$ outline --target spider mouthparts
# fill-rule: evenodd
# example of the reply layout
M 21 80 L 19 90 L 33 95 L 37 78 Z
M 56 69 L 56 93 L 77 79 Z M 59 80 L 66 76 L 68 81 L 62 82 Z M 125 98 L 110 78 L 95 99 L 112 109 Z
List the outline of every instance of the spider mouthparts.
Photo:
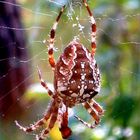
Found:
M 61 133 L 63 138 L 66 139 L 72 134 L 72 132 L 70 128 L 68 127 L 62 127 L 59 129 Z

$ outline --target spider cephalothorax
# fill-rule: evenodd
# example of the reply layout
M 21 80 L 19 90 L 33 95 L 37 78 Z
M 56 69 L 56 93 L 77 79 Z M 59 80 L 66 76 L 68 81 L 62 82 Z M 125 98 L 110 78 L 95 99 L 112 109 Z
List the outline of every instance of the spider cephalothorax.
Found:
M 50 44 L 48 50 L 49 62 L 54 72 L 54 91 L 50 90 L 47 85 L 42 78 L 40 70 L 38 69 L 39 76 L 41 83 L 41 85 L 45 88 L 52 99 L 47 111 L 44 115 L 44 117 L 29 127 L 24 127 L 18 124 L 16 120 L 16 125 L 21 129 L 26 132 L 30 132 L 36 130 L 41 126 L 45 124 L 45 122 L 49 120 L 48 126 L 41 132 L 41 134 L 36 136 L 36 140 L 44 140 L 47 136 L 49 132 L 53 127 L 57 120 L 59 124 L 59 129 L 61 133 L 63 138 L 68 138 L 71 134 L 71 130 L 68 126 L 68 107 L 72 107 L 76 105 L 81 103 L 93 118 L 96 122 L 94 124 L 90 124 L 84 121 L 75 115 L 75 117 L 85 125 L 90 128 L 94 128 L 98 125 L 100 121 L 100 117 L 104 112 L 102 108 L 96 101 L 92 99 L 100 90 L 100 75 L 98 67 L 94 57 L 96 48 L 95 38 L 96 32 L 96 26 L 94 18 L 86 1 L 87 0 L 82 0 L 90 16 L 92 33 L 91 34 L 91 48 L 92 48 L 91 52 L 81 44 L 75 40 L 71 41 L 64 51 L 60 56 L 56 63 L 53 56 L 54 45 L 55 31 L 60 18 L 64 10 L 64 5 L 62 8 L 51 30 L 50 35 Z

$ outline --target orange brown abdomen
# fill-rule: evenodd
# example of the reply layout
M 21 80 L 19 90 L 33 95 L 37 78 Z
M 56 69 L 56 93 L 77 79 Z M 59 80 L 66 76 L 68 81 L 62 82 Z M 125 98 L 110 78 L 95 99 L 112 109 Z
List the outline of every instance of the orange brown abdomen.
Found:
M 60 57 L 56 64 L 54 81 L 55 89 L 59 94 L 59 95 L 67 106 L 71 107 L 73 106 L 77 103 L 82 103 L 89 100 L 97 94 L 100 90 L 100 75 L 99 70 L 97 66 L 97 64 L 94 58 L 88 50 L 81 44 L 75 41 L 72 41 L 65 49 L 63 53 Z

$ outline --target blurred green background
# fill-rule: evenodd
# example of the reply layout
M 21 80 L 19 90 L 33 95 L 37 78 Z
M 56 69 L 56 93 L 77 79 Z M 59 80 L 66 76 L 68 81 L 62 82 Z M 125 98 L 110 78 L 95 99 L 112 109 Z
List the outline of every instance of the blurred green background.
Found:
M 102 79 L 102 86 L 101 91 L 95 98 L 105 110 L 105 114 L 102 118 L 100 125 L 95 129 L 91 130 L 85 127 L 72 116 L 69 119 L 69 124 L 73 131 L 73 135 L 68 140 L 140 140 L 140 0 L 110 0 L 112 1 L 104 0 L 89 0 L 88 2 L 96 20 L 97 28 L 97 45 L 96 60 L 100 68 Z M 30 79 L 32 84 L 24 95 L 19 100 L 23 102 L 24 106 L 24 112 L 18 120 L 22 124 L 26 126 L 41 118 L 46 109 L 50 99 L 43 89 L 40 86 L 36 66 L 38 65 L 42 72 L 43 78 L 49 83 L 53 83 L 53 72 L 52 72 L 48 62 L 47 48 L 43 41 L 45 39 L 49 40 L 49 32 L 54 22 L 61 5 L 66 2 L 62 1 L 44 0 L 41 1 L 37 0 L 18 0 L 22 13 L 22 20 L 26 34 L 27 42 L 28 40 L 27 46 L 30 53 L 30 59 L 24 63 L 29 63 L 32 75 Z M 73 2 L 69 1 L 67 3 L 67 7 L 59 23 L 56 33 L 55 48 L 56 46 L 55 58 L 57 59 L 69 42 L 74 38 L 79 38 L 80 42 L 90 49 L 90 23 L 88 14 L 85 8 L 82 4 L 80 0 L 73 0 Z M 15 126 L 14 121 L 7 123 L 0 123 L 0 140 L 29 140 L 34 139 L 34 135 L 26 134 L 21 131 Z M 89 122 L 93 121 L 83 107 L 77 105 L 71 112 L 78 115 L 85 120 Z M 53 140 L 60 140 L 62 139 L 59 133 L 57 125 L 52 131 L 48 139 Z

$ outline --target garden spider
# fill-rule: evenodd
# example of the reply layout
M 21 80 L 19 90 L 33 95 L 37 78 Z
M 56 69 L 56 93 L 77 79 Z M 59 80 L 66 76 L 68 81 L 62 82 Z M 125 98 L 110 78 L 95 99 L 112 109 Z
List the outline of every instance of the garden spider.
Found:
M 41 126 L 45 124 L 45 122 L 49 120 L 48 126 L 35 138 L 38 140 L 44 140 L 48 135 L 49 131 L 53 128 L 56 121 L 58 121 L 59 125 L 59 129 L 61 133 L 63 138 L 68 138 L 71 134 L 71 130 L 68 126 L 68 107 L 72 107 L 76 105 L 81 103 L 96 122 L 94 124 L 90 124 L 84 121 L 75 115 L 75 119 L 76 118 L 85 125 L 90 128 L 94 128 L 98 125 L 100 121 L 100 117 L 104 112 L 102 108 L 93 98 L 100 90 L 100 75 L 99 70 L 97 66 L 96 60 L 94 58 L 96 47 L 95 39 L 96 35 L 96 26 L 94 18 L 88 5 L 86 0 L 82 0 L 87 10 L 90 17 L 92 33 L 91 34 L 91 48 L 92 48 L 91 52 L 81 44 L 75 40 L 71 41 L 60 56 L 57 62 L 55 62 L 53 54 L 54 46 L 55 32 L 60 18 L 64 10 L 65 6 L 63 6 L 50 32 L 49 48 L 48 49 L 49 62 L 54 72 L 54 92 L 49 89 L 47 85 L 42 78 L 40 70 L 38 68 L 39 77 L 42 85 L 47 91 L 51 98 L 51 102 L 49 107 L 43 118 L 38 121 L 34 124 L 28 127 L 22 127 L 16 120 L 16 124 L 22 131 L 29 132 L 34 131 Z

